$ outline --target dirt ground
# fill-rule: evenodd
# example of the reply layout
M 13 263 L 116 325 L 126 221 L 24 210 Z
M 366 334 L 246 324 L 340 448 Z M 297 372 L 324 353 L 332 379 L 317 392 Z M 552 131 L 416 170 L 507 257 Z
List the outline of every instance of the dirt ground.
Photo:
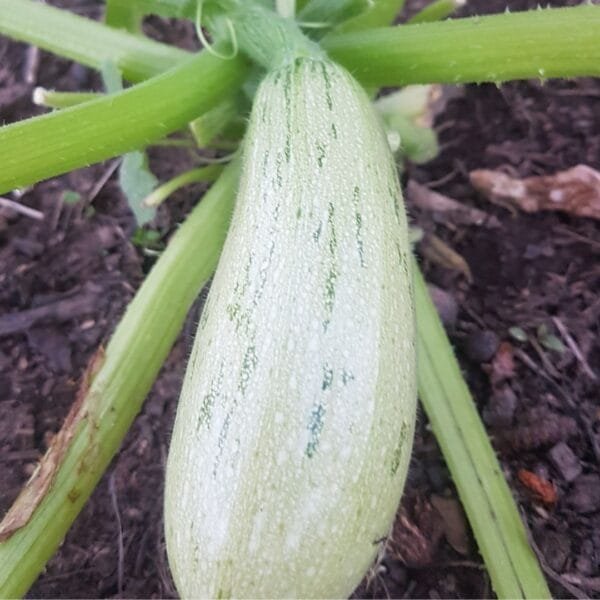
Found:
M 492 204 L 474 190 L 468 172 L 479 168 L 499 169 L 514 176 L 544 175 L 582 164 L 600 170 L 600 80 L 577 80 L 465 86 L 436 118 L 442 153 L 427 165 L 406 167 L 404 182 L 417 182 L 485 213 L 483 223 L 466 222 L 408 203 L 412 221 L 430 237 L 434 233 L 465 259 L 471 277 L 432 260 L 425 241 L 419 247 L 423 268 L 436 296 L 459 359 L 527 526 L 555 597 L 600 598 L 600 226 L 598 221 L 555 212 L 522 213 Z M 0 207 L 0 515 L 9 507 L 68 412 L 85 366 L 100 343 L 106 340 L 155 258 L 130 242 L 135 223 L 108 161 L 35 186 L 22 197 L 25 204 L 43 213 L 42 221 Z M 176 597 L 165 559 L 161 512 L 164 465 L 178 392 L 197 317 L 195 309 L 122 448 L 57 553 L 29 593 L 30 598 Z M 437 444 L 421 413 L 407 488 L 387 554 L 379 568 L 356 592 L 356 598 L 488 598 L 494 595 Z M 41 112 L 30 100 L 34 85 L 68 90 L 101 88 L 97 74 L 42 52 L 37 67 L 29 65 L 30 49 L 0 37 L 0 122 L 9 123 Z M 179 192 L 160 210 L 153 226 L 165 242 L 203 191 L 200 185 Z M 185 150 L 163 150 L 151 152 L 152 169 L 164 180 L 191 164 Z M 188 26 L 152 19 L 146 24 L 149 33 L 193 47 L 193 34 Z M 465 14 L 518 10 L 537 5 L 528 1 L 471 0 Z M 99 2 L 54 2 L 90 17 L 99 16 Z M 534 494 L 533 481 L 550 483 L 556 498 Z M 67 191 L 80 193 L 80 201 L 70 203 Z

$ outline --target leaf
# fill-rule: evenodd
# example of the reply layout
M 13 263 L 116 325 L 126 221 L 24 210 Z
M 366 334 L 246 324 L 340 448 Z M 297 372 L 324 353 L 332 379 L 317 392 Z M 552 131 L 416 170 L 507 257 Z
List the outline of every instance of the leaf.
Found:
M 124 157 L 119 172 L 119 182 L 122 189 L 127 198 L 129 205 L 133 212 L 138 225 L 142 225 L 152 220 L 157 209 L 145 205 L 142 201 L 153 191 L 158 184 L 158 181 L 148 168 L 146 154 L 140 151 L 128 152 Z
M 471 184 L 492 202 L 504 206 L 509 204 L 529 213 L 533 213 L 544 210 L 564 212 L 576 216 L 600 219 L 600 173 L 587 165 L 579 165 L 573 168 L 551 175 L 530 177 L 522 179 L 514 178 L 500 171 L 488 170 L 475 170 L 470 173 Z
M 470 547 L 466 520 L 459 501 L 454 498 L 445 498 L 441 496 L 432 495 L 430 499 L 432 505 L 438 511 L 442 518 L 444 523 L 444 533 L 447 540 L 454 550 L 463 555 L 467 555 Z

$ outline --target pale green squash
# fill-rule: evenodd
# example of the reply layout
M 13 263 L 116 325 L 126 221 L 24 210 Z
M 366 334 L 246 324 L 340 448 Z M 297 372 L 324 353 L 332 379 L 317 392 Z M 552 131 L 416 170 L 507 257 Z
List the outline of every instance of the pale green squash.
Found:
M 394 164 L 384 134 L 365 93 L 346 71 L 326 60 L 301 59 L 268 75 L 257 91 L 245 145 L 241 181 L 231 227 L 200 324 L 184 382 L 167 465 L 165 514 L 167 549 L 176 586 L 183 597 L 343 597 L 350 594 L 371 565 L 392 524 L 400 498 L 409 461 L 415 417 L 415 335 L 406 218 Z

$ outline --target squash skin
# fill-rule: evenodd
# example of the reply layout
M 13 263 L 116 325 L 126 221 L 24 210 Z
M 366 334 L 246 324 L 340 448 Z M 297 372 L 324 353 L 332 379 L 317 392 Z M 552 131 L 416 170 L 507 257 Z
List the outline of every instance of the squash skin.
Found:
M 411 451 L 416 407 L 415 330 L 406 217 L 395 167 L 384 133 L 365 93 L 345 70 L 326 60 L 300 59 L 266 76 L 257 91 L 245 144 L 241 180 L 231 226 L 202 317 L 185 377 L 168 458 L 165 495 L 165 527 L 168 557 L 177 588 L 182 597 L 303 598 L 348 597 L 364 576 L 391 527 L 402 492 Z

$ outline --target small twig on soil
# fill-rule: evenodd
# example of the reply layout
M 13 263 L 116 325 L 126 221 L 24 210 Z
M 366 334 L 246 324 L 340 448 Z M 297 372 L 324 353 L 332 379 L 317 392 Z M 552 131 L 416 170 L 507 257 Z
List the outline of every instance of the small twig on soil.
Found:
M 551 317 L 561 335 L 581 365 L 583 370 L 590 379 L 596 382 L 598 378 L 583 355 L 578 345 L 570 334 L 562 321 L 557 317 Z
M 536 339 L 530 336 L 529 342 L 536 352 L 540 358 L 545 368 L 551 376 L 557 379 L 561 379 L 561 375 L 554 366 L 546 353 Z
M 87 203 L 91 203 L 102 189 L 104 186 L 121 163 L 121 158 L 113 161 L 105 171 L 100 178 L 92 188 L 88 194 L 86 199 Z
M 12 209 L 16 212 L 37 220 L 44 220 L 44 214 L 40 211 L 30 208 L 18 202 L 8 199 L 9 198 L 0 197 L 0 207 L 4 207 Z
M 590 590 L 596 592 L 600 592 L 600 577 L 595 577 L 591 578 L 583 577 L 577 574 L 564 574 L 563 577 L 566 581 L 582 587 L 585 589 Z
M 524 525 L 529 543 L 537 556 L 540 564 L 544 572 L 554 581 L 560 585 L 574 597 L 578 600 L 585 600 L 589 597 L 582 590 L 570 583 L 568 579 L 562 576 L 549 566 L 546 561 L 544 556 L 534 538 L 526 518 L 526 514 L 521 514 L 521 519 Z
M 4 454 L 0 454 L 0 462 L 9 462 L 25 460 L 38 460 L 40 457 L 40 451 L 33 449 L 29 450 L 14 451 Z
M 523 363 L 531 369 L 535 373 L 539 375 L 551 385 L 556 390 L 572 409 L 578 410 L 578 407 L 570 397 L 556 381 L 535 363 L 535 361 L 525 352 L 518 348 L 515 351 L 515 355 L 519 357 Z
M 111 503 L 116 516 L 118 532 L 118 565 L 117 570 L 118 592 L 118 596 L 122 598 L 123 586 L 124 564 L 124 556 L 123 533 L 122 525 L 115 485 L 115 475 L 113 470 L 108 480 Z
M 0 337 L 24 331 L 40 321 L 69 321 L 83 314 L 94 312 L 100 290 L 93 285 L 88 283 L 76 296 L 72 293 L 66 294 L 64 298 L 54 302 L 31 309 L 0 316 Z

